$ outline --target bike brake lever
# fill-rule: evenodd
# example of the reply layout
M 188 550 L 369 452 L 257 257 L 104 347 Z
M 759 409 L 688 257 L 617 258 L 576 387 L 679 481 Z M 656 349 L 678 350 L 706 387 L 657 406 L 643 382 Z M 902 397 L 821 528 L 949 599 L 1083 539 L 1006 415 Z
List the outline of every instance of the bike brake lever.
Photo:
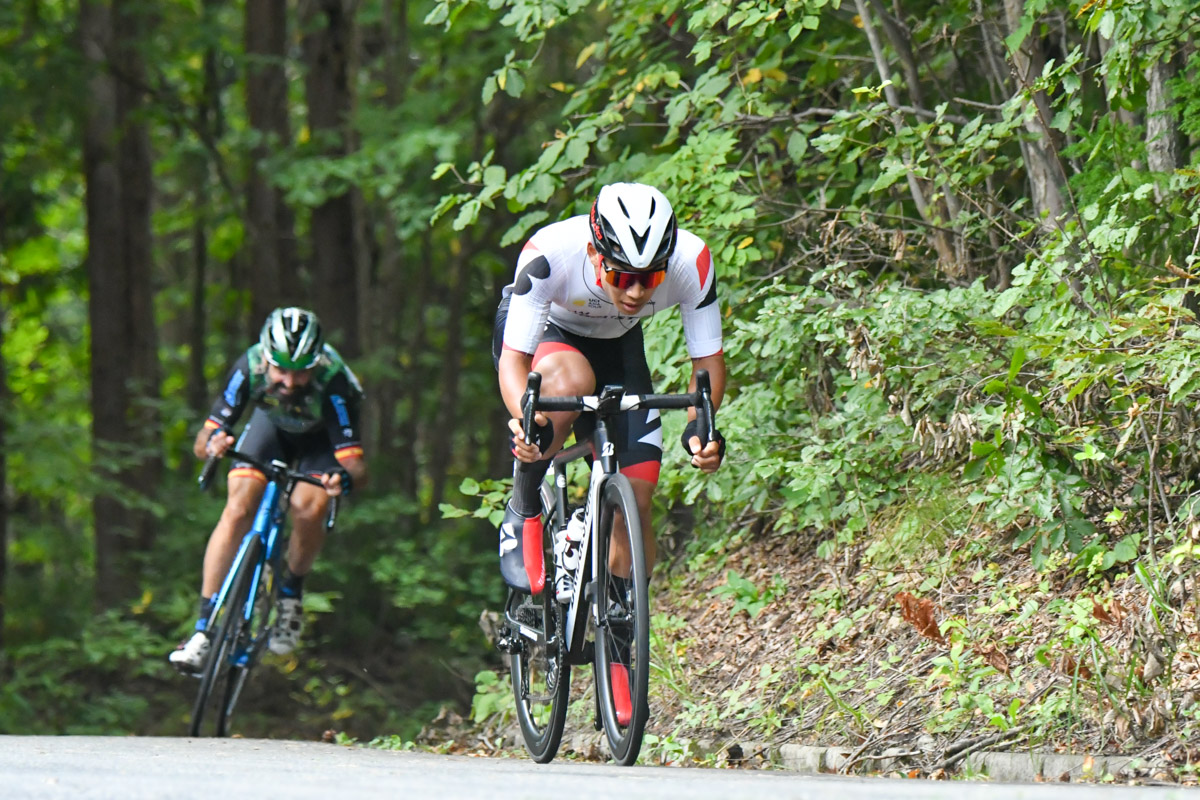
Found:
M 217 463 L 220 457 L 214 456 L 210 456 L 206 461 L 198 480 L 198 484 L 201 491 L 206 491 L 209 487 L 216 470 Z
M 524 444 L 533 444 L 533 430 L 536 407 L 540 392 L 540 387 L 542 376 L 536 372 L 529 372 L 527 380 L 527 387 L 522 399 Z
M 701 369 L 696 371 L 696 391 L 697 399 L 696 406 L 698 435 L 701 441 L 701 448 L 705 447 L 711 441 L 716 438 L 715 423 L 715 411 L 712 404 L 710 376 L 707 370 Z

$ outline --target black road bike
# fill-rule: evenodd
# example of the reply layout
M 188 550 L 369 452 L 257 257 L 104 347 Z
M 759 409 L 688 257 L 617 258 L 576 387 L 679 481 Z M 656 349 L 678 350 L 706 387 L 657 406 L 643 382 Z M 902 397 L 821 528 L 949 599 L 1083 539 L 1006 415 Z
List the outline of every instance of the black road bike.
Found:
M 266 476 L 267 483 L 251 529 L 245 536 L 217 596 L 205 628 L 211 644 L 199 675 L 200 681 L 191 717 L 189 736 L 228 736 L 231 717 L 248 678 L 268 644 L 274 620 L 278 587 L 274 578 L 279 575 L 282 555 L 286 550 L 286 539 L 282 533 L 293 490 L 300 481 L 323 488 L 321 481 L 307 473 L 293 470 L 283 461 L 264 463 L 246 454 L 230 449 L 223 456 L 250 464 Z M 219 458 L 209 458 L 198 481 L 202 490 L 208 488 Z M 331 498 L 326 526 L 333 527 L 337 511 L 337 498 Z
M 547 570 L 545 589 L 536 597 L 510 589 L 498 646 L 509 655 L 518 720 L 528 752 L 537 763 L 547 763 L 556 755 L 564 730 L 569 697 L 571 665 L 594 664 L 597 730 L 604 729 L 612 757 L 619 765 L 632 765 L 638 756 L 648 715 L 649 641 L 650 618 L 647 569 L 638 507 L 630 480 L 620 473 L 608 427 L 615 416 L 636 409 L 683 409 L 695 406 L 702 446 L 715 437 L 715 423 L 708 372 L 700 369 L 696 374 L 696 392 L 667 395 L 631 395 L 619 386 L 604 386 L 597 395 L 566 397 L 539 397 L 541 375 L 531 371 L 522 403 L 525 432 L 532 431 L 535 411 L 576 411 L 595 414 L 595 428 L 590 438 L 562 451 L 553 458 L 553 473 L 541 487 Z M 552 538 L 569 520 L 567 466 L 571 461 L 592 456 L 584 516 L 584 530 L 571 600 L 563 605 L 554 598 Z M 616 536 L 627 536 L 632 563 L 628 576 L 612 574 L 609 554 Z M 627 683 L 630 704 L 617 703 Z

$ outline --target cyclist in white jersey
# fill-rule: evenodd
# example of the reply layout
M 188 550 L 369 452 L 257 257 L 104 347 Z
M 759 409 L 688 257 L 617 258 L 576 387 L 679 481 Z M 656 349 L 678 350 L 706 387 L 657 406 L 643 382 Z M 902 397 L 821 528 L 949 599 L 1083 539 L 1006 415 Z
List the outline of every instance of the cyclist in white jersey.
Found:
M 515 280 L 505 291 L 497 312 L 493 351 L 503 401 L 513 418 L 509 422 L 515 461 L 513 494 L 501 525 L 499 546 L 502 577 L 513 588 L 537 595 L 545 588 L 539 485 L 580 414 L 568 412 L 537 413 L 532 445 L 524 442 L 521 401 L 531 369 L 542 373 L 542 396 L 594 394 L 603 385 L 619 384 L 635 395 L 654 392 L 644 353 L 641 320 L 678 304 L 693 371 L 689 391 L 695 391 L 695 371 L 706 368 L 710 375 L 714 408 L 721 403 L 726 376 L 716 278 L 708 247 L 698 236 L 678 228 L 669 200 L 657 189 L 637 183 L 616 183 L 603 187 L 588 213 L 543 227 L 529 239 L 518 259 Z M 630 480 L 638 500 L 648 568 L 654 565 L 656 548 L 650 521 L 651 500 L 662 460 L 662 431 L 658 410 L 622 414 L 612 432 L 620 469 Z M 681 441 L 694 466 L 711 473 L 720 465 L 726 445 L 720 434 L 701 449 L 693 408 Z M 629 574 L 629 555 L 622 536 L 615 536 L 612 569 L 616 575 Z M 590 433 L 576 425 L 577 439 Z M 590 417 L 580 423 L 590 428 Z

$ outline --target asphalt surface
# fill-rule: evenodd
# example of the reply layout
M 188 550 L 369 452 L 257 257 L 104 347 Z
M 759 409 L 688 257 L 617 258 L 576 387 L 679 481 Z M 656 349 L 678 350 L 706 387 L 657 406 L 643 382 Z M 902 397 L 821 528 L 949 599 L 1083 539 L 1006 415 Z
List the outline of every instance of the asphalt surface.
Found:
M 169 798 L 177 800 L 236 797 L 369 799 L 378 798 L 486 798 L 490 800 L 582 800 L 586 798 L 666 800 L 757 800 L 787 798 L 805 800 L 876 800 L 880 798 L 945 798 L 949 800 L 979 800 L 999 798 L 1179 798 L 1200 796 L 1176 787 L 1119 787 L 1070 784 L 1001 784 L 917 781 L 798 775 L 782 771 L 750 771 L 655 767 L 621 767 L 560 761 L 541 766 L 523 759 L 470 758 L 305 742 L 237 739 L 0 736 L 0 800 L 55 798 Z

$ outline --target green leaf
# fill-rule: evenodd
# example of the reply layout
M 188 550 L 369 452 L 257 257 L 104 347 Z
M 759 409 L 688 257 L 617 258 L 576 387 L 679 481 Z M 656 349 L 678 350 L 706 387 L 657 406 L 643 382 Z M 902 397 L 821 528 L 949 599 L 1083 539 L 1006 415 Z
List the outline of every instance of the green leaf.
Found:
M 808 152 L 809 144 L 807 135 L 799 131 L 793 131 L 789 137 L 787 145 L 787 151 L 790 158 L 797 163 L 802 163 L 805 155 Z
M 439 503 L 439 509 L 443 519 L 451 519 L 469 516 L 470 512 L 447 503 Z
M 1011 287 L 1002 292 L 994 304 L 991 312 L 993 317 L 1000 318 L 1004 316 L 1021 298 L 1024 293 L 1024 287 Z
M 1011 384 L 1015 380 L 1025 362 L 1026 354 L 1026 349 L 1022 346 L 1018 345 L 1014 350 L 1010 363 L 1008 374 L 1008 380 Z
M 1021 19 L 1016 29 L 1005 38 L 1005 46 L 1008 52 L 1012 53 L 1017 52 L 1032 29 L 1034 21 L 1029 15 Z
M 1136 535 L 1129 535 L 1121 539 L 1114 547 L 1112 552 L 1116 561 L 1122 563 L 1127 563 L 1136 559 L 1139 554 L 1139 537 Z
M 501 185 L 505 183 L 507 179 L 507 171 L 503 166 L 497 165 L 491 165 L 484 170 L 483 181 L 485 188 L 493 188 Z

